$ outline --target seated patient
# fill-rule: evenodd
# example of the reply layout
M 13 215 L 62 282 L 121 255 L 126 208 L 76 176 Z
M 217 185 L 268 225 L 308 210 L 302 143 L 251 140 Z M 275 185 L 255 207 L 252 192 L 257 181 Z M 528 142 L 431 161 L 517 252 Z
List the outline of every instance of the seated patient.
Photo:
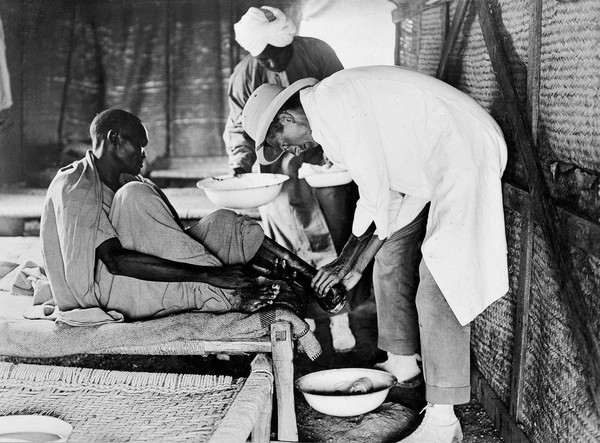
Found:
M 124 110 L 110 109 L 97 114 L 90 127 L 92 147 L 85 157 L 61 169 L 51 183 L 45 201 L 41 224 L 42 250 L 48 277 L 57 306 L 63 311 L 79 308 L 99 307 L 120 312 L 129 320 L 161 316 L 188 310 L 211 312 L 241 311 L 254 312 L 281 298 L 293 308 L 301 309 L 302 300 L 293 293 L 287 283 L 266 278 L 284 278 L 295 287 L 292 277 L 293 268 L 276 251 L 290 253 L 266 237 L 257 221 L 226 210 L 215 211 L 188 230 L 184 229 L 176 212 L 164 194 L 155 184 L 139 175 L 145 156 L 144 148 L 148 142 L 147 130 L 138 117 Z

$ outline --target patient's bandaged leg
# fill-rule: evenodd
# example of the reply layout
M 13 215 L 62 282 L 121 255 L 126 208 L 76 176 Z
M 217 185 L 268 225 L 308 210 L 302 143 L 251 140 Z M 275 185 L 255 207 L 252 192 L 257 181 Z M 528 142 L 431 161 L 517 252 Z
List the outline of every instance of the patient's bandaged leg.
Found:
M 166 203 L 150 184 L 133 182 L 122 187 L 115 195 L 109 216 L 123 247 L 171 260 L 205 266 L 219 266 L 223 264 L 244 263 L 255 254 L 262 242 L 265 233 L 255 221 L 235 215 L 229 211 L 213 213 L 195 228 L 195 238 L 203 237 L 209 246 L 220 251 L 218 257 L 180 228 Z M 123 313 L 129 320 L 162 315 L 193 309 L 208 312 L 226 312 L 232 307 L 229 301 L 231 290 L 222 289 L 202 283 L 188 282 L 154 282 L 110 274 L 104 265 L 99 261 L 96 271 L 96 281 L 100 290 L 100 305 L 106 309 L 113 309 Z

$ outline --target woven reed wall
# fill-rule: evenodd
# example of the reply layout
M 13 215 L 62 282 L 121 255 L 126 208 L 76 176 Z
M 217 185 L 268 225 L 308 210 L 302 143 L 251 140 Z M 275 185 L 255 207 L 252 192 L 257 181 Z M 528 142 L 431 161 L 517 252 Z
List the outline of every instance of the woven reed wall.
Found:
M 524 423 L 527 435 L 535 442 L 559 441 L 592 442 L 600 441 L 600 416 L 594 410 L 582 376 L 582 360 L 581 347 L 575 343 L 565 309 L 561 302 L 555 271 L 549 264 L 548 247 L 537 225 L 534 235 L 534 248 L 530 315 L 529 322 L 523 405 Z M 582 283 L 586 297 L 586 306 L 580 307 L 595 323 L 595 330 L 600 331 L 600 302 L 598 296 L 600 285 L 600 260 L 578 249 L 572 249 L 572 255 L 578 279 Z
M 546 179 L 557 204 L 591 220 L 600 221 L 600 115 L 600 1 L 586 0 L 565 3 L 554 0 L 543 0 L 540 101 L 539 153 Z M 556 280 L 557 272 L 550 261 L 548 247 L 537 224 L 534 230 L 531 300 L 528 328 L 525 332 L 527 341 L 523 395 L 523 430 L 532 442 L 568 441 L 585 442 L 600 441 L 600 415 L 595 411 L 583 375 L 582 346 L 575 341 Z M 508 409 L 511 392 L 516 299 L 521 273 L 520 265 L 523 215 L 514 208 L 506 207 L 505 216 L 509 255 L 510 292 L 484 312 L 472 325 L 472 347 L 475 364 Z M 509 157 L 505 181 L 522 186 L 527 183 L 520 158 L 504 113 L 504 106 L 488 54 L 473 2 L 472 1 L 454 49 L 448 61 L 448 82 L 469 94 L 494 116 L 503 129 L 509 146 Z M 494 21 L 507 56 L 512 79 L 524 110 L 527 91 L 527 61 L 529 22 L 529 0 L 498 0 L 493 2 Z M 442 28 L 435 25 L 442 22 L 442 7 L 425 8 L 426 1 L 413 0 L 411 9 L 412 19 L 420 29 L 416 67 L 423 72 L 434 76 L 442 43 Z M 594 324 L 595 330 L 600 331 L 600 259 L 581 249 L 573 248 L 571 252 L 577 274 L 585 295 L 585 305 L 580 308 Z M 414 12 L 419 2 L 425 9 L 420 14 Z M 455 10 L 456 2 L 450 2 L 450 17 Z
M 551 190 L 555 198 L 565 205 L 588 216 L 593 220 L 600 221 L 600 32 L 600 2 L 593 0 L 582 0 L 572 3 L 544 2 L 541 63 L 544 68 L 541 73 L 540 116 L 542 135 L 541 154 L 548 166 L 548 172 L 551 176 Z
M 163 157 L 217 157 L 225 155 L 222 134 L 228 110 L 226 95 L 228 80 L 233 68 L 246 53 L 233 39 L 233 26 L 250 6 L 262 6 L 258 0 L 134 0 L 125 2 L 117 0 L 31 0 L 24 2 L 16 0 L 0 0 L 0 14 L 3 24 L 14 107 L 0 113 L 0 183 L 23 181 L 23 172 L 57 167 L 80 157 L 89 146 L 89 125 L 96 113 L 109 107 L 121 107 L 139 115 L 147 127 L 151 138 L 147 152 L 149 165 Z M 292 0 L 274 0 L 268 4 L 281 8 L 297 19 L 298 5 Z
M 521 256 L 521 226 L 522 218 L 518 212 L 506 209 L 506 220 L 507 242 L 509 254 L 510 293 L 493 304 L 472 323 L 472 347 L 474 362 L 501 400 L 507 405 L 510 397 L 510 381 L 512 368 L 514 339 L 513 335 L 515 320 L 516 289 L 518 288 L 519 269 Z
M 422 12 L 420 19 L 420 23 L 421 37 L 419 43 L 419 47 L 418 60 L 416 69 L 430 75 L 435 75 L 436 70 L 441 56 L 440 35 L 439 31 L 443 26 L 444 16 L 440 8 L 430 8 Z

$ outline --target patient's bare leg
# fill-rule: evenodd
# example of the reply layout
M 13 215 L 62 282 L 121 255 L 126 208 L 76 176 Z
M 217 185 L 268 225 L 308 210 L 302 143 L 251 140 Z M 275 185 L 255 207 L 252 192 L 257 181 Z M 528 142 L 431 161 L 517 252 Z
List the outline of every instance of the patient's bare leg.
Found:
M 280 279 L 285 281 L 298 283 L 303 287 L 305 291 L 315 297 L 321 308 L 328 312 L 333 313 L 339 312 L 345 306 L 347 299 L 345 288 L 340 284 L 336 285 L 323 297 L 317 297 L 310 285 L 311 281 L 317 270 L 312 266 L 290 251 L 275 242 L 269 238 L 265 237 L 261 246 L 253 258 L 249 263 L 254 269 L 261 270 L 259 269 L 267 270 L 266 276 L 272 279 Z

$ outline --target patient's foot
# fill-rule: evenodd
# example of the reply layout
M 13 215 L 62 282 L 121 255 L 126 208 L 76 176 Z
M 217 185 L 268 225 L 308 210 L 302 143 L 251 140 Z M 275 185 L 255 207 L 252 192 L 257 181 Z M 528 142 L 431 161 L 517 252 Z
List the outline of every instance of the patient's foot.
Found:
M 291 283 L 281 282 L 280 290 L 273 303 L 274 306 L 280 306 L 288 309 L 295 313 L 300 318 L 304 317 L 307 307 L 307 300 L 305 291 L 303 287 L 296 283 Z
M 281 288 L 281 283 L 270 283 L 264 285 L 256 286 L 249 288 L 238 288 L 232 290 L 232 295 L 229 300 L 232 305 L 231 310 L 250 313 L 255 312 L 265 307 L 272 305 L 275 299 L 279 295 Z

